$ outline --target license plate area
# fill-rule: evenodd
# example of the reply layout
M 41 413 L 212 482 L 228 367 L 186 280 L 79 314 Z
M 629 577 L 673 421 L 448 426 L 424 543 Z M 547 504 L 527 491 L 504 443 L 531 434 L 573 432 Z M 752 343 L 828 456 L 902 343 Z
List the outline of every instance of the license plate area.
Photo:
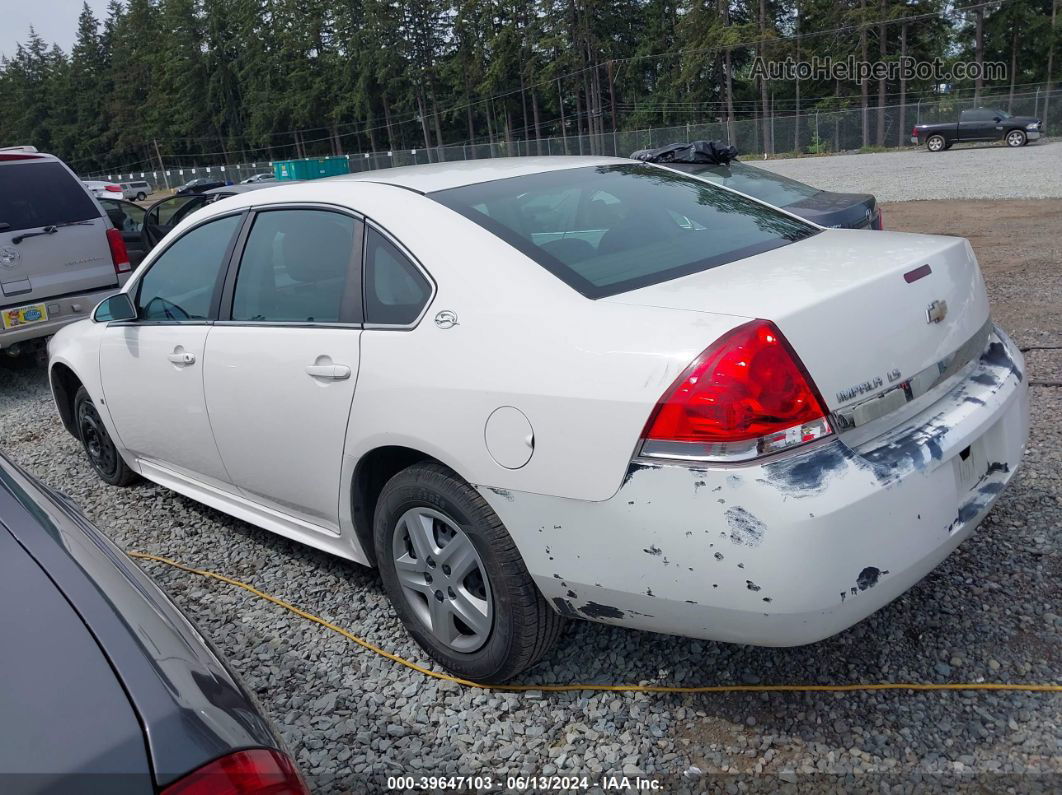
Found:
M 6 330 L 45 321 L 49 318 L 45 303 L 41 303 L 12 308 L 3 309 L 3 328 Z
M 987 462 L 984 455 L 984 445 L 982 439 L 978 439 L 954 457 L 960 492 L 964 493 L 973 489 L 978 482 L 987 471 Z

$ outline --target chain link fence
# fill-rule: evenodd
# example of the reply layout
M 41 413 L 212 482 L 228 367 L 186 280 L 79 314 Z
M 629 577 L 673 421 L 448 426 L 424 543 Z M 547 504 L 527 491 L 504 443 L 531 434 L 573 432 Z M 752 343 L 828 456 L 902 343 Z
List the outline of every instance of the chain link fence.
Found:
M 910 146 L 910 132 L 915 124 L 957 121 L 960 111 L 977 107 L 998 108 L 1017 116 L 1030 116 L 1042 119 L 1047 133 L 1062 126 L 1062 88 L 1037 89 L 1020 93 L 983 95 L 976 103 L 972 97 L 944 97 L 883 107 L 822 109 L 758 119 L 719 121 L 589 135 L 556 136 L 547 138 L 346 154 L 350 173 L 410 165 L 511 156 L 560 155 L 603 155 L 625 157 L 635 150 L 700 139 L 719 140 L 734 144 L 747 159 L 796 154 L 824 154 L 865 149 L 892 149 Z M 103 173 L 83 177 L 118 182 L 145 180 L 157 191 L 173 188 L 200 176 L 234 184 L 259 174 L 273 172 L 273 162 L 259 162 L 168 167 L 159 170 Z

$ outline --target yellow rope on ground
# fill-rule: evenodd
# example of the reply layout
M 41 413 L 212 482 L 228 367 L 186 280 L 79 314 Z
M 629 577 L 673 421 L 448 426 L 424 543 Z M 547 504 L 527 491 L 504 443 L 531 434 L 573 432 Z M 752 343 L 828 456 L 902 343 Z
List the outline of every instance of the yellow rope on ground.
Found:
M 366 649 L 428 677 L 473 688 L 518 692 L 534 691 L 545 692 L 599 691 L 618 692 L 679 693 L 794 692 L 839 692 L 905 690 L 923 691 L 976 690 L 1039 692 L 1062 692 L 1062 684 L 948 683 L 868 683 L 833 685 L 733 685 L 677 686 L 630 684 L 578 684 L 556 685 L 542 684 L 488 685 L 434 671 L 385 650 L 339 626 L 246 583 L 209 570 L 195 568 L 161 556 L 130 550 L 129 557 L 161 563 L 189 573 L 217 580 L 242 589 L 336 633 Z

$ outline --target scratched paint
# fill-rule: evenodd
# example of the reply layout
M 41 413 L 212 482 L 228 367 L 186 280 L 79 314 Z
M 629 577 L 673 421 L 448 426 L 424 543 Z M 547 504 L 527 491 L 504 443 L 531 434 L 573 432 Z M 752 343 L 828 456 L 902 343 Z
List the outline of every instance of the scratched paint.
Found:
M 729 538 L 733 543 L 750 547 L 757 547 L 762 543 L 767 529 L 765 524 L 745 508 L 738 506 L 727 508 L 725 516 L 729 529 Z

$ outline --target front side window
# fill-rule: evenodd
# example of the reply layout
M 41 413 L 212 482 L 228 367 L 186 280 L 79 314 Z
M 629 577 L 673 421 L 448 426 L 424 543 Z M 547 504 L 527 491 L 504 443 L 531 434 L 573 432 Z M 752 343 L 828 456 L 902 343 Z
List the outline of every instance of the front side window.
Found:
M 138 319 L 157 321 L 193 321 L 209 319 L 211 303 L 230 243 L 242 219 L 241 214 L 225 217 L 196 227 L 182 236 L 165 250 L 153 263 L 138 284 L 136 305 Z
M 207 199 L 200 194 L 177 196 L 164 200 L 152 206 L 148 212 L 147 223 L 157 226 L 170 227 L 174 226 L 190 214 L 207 203 Z
M 123 232 L 134 233 L 141 231 L 145 214 L 144 209 L 130 202 L 107 199 L 99 199 L 101 204 L 107 213 L 114 227 Z
M 255 219 L 246 244 L 235 283 L 231 316 L 234 321 L 269 322 L 305 322 L 328 323 L 356 321 L 358 304 L 355 270 L 359 221 L 342 213 L 305 209 L 261 211 Z
M 367 323 L 393 325 L 408 325 L 414 323 L 431 297 L 431 284 L 412 262 L 392 243 L 375 229 L 369 228 L 366 237 L 364 268 L 364 291 L 365 319 Z
M 633 164 L 574 168 L 509 178 L 430 193 L 429 197 L 467 217 L 513 246 L 587 297 L 600 298 L 731 263 L 817 234 L 816 227 L 761 204 L 693 177 L 649 165 Z

